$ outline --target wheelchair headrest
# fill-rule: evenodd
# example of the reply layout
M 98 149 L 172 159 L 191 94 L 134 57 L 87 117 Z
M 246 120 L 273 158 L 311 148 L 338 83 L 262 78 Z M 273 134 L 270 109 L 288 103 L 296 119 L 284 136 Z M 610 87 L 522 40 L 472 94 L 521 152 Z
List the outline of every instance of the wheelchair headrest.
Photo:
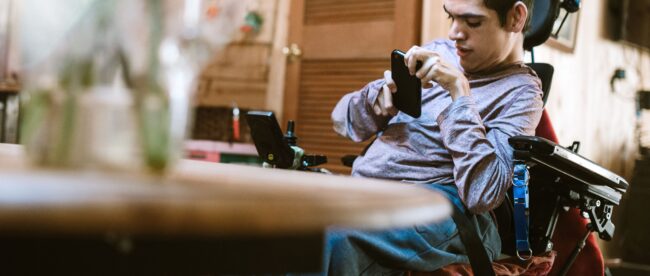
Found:
M 527 51 L 536 46 L 543 44 L 548 39 L 552 32 L 555 19 L 558 17 L 560 8 L 560 0 L 534 0 L 534 6 L 532 10 L 532 17 L 530 21 L 530 25 L 528 30 L 525 34 L 524 47 Z

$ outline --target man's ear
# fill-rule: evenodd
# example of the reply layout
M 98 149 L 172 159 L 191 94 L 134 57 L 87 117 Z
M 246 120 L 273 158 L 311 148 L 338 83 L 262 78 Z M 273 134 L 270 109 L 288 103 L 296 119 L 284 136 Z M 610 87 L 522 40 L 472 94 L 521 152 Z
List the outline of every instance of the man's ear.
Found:
M 527 20 L 528 14 L 528 10 L 525 4 L 521 1 L 517 1 L 511 9 L 509 10 L 505 26 L 504 26 L 507 31 L 516 33 L 523 32 Z

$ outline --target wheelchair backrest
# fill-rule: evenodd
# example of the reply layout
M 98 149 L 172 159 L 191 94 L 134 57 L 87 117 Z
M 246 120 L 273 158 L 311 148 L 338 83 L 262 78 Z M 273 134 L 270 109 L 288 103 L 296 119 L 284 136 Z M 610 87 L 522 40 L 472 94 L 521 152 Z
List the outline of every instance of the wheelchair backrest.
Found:
M 536 0 L 532 9 L 532 15 L 529 27 L 525 35 L 524 45 L 524 49 L 529 51 L 534 47 L 543 44 L 550 36 L 553 29 L 554 23 L 559 14 L 560 8 L 560 0 Z

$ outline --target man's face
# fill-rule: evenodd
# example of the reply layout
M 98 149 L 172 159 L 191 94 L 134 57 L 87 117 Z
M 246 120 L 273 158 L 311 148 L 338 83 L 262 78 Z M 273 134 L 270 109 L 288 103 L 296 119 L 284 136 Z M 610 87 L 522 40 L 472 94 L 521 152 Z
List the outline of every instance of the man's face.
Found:
M 444 0 L 444 7 L 450 18 L 452 20 L 449 32 L 449 38 L 455 41 L 456 45 L 457 53 L 460 57 L 460 63 L 466 73 L 473 73 L 497 67 L 503 63 L 508 57 L 514 44 L 514 36 L 503 28 L 500 23 L 497 12 L 486 7 L 483 0 Z

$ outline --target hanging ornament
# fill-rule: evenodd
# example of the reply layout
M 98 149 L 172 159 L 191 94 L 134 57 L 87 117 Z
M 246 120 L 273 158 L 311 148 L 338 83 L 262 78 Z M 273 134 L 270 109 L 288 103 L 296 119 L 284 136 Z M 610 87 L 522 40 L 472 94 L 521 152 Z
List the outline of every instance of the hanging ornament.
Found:
M 251 11 L 246 14 L 244 25 L 241 27 L 241 31 L 247 34 L 253 33 L 256 34 L 260 32 L 263 23 L 263 19 L 259 13 L 255 11 Z
M 214 3 L 209 4 L 206 9 L 206 15 L 208 20 L 212 20 L 218 17 L 220 10 L 216 2 L 212 2 Z

